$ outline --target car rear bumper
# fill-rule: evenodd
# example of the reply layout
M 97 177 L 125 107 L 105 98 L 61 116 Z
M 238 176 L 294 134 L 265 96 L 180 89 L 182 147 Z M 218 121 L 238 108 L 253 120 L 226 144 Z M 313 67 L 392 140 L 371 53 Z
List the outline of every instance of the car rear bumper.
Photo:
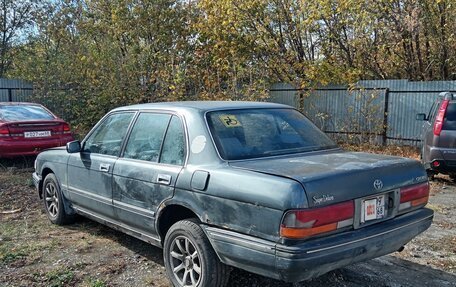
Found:
M 447 174 L 456 173 L 456 149 L 454 148 L 431 147 L 428 154 L 424 159 L 425 159 L 423 163 L 426 169 L 434 171 L 438 173 L 442 173 Z M 439 165 L 434 165 L 435 161 Z
M 290 282 L 297 282 L 316 277 L 335 269 L 354 263 L 374 258 L 394 252 L 398 250 L 413 238 L 427 229 L 431 224 L 433 217 L 433 210 L 423 208 L 387 221 L 359 229 L 310 240 L 292 245 L 284 245 L 233 232 L 207 226 L 203 227 L 211 243 L 222 262 L 226 264 L 241 268 L 254 273 Z
M 456 161 L 454 161 L 450 160 L 450 161 L 442 159 L 436 159 L 434 160 L 428 164 L 425 165 L 430 167 L 428 168 L 438 173 L 449 174 L 456 173 Z M 438 166 L 434 166 L 433 162 L 438 162 L 439 164 Z
M 49 148 L 58 147 L 64 145 L 68 142 L 74 140 L 73 135 L 70 135 L 59 138 L 47 139 L 40 139 L 26 140 L 22 139 L 18 140 L 0 140 L 0 157 L 8 157 L 29 156 L 36 155 L 42 151 Z

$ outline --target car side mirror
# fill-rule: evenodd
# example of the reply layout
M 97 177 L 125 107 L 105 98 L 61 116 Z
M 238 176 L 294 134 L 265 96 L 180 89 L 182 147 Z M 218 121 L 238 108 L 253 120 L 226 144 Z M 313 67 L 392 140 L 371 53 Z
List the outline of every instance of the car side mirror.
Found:
M 423 121 L 427 120 L 426 114 L 422 113 L 418 113 L 417 115 L 416 113 L 416 120 Z
M 77 153 L 81 151 L 81 144 L 80 142 L 76 140 L 77 141 L 72 141 L 67 143 L 66 145 L 66 149 L 68 153 Z

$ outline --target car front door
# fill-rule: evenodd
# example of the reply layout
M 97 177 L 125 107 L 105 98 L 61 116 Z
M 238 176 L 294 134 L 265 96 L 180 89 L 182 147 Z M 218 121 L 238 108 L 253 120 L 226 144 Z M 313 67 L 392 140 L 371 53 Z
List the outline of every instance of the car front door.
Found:
M 114 213 L 112 205 L 112 173 L 114 165 L 120 154 L 121 148 L 129 127 L 136 112 L 122 112 L 111 114 L 107 116 L 95 127 L 82 144 L 82 152 L 71 154 L 68 163 L 68 189 L 74 208 L 90 213 L 96 216 L 102 216 L 110 218 L 114 218 Z
M 166 199 L 172 197 L 176 180 L 184 164 L 185 152 L 185 140 L 182 122 L 178 116 L 166 113 L 142 112 L 137 118 L 127 141 L 123 154 L 116 163 L 113 170 L 113 200 L 115 212 L 119 220 L 134 230 L 139 230 L 155 239 L 159 238 L 155 229 L 155 216 L 159 205 Z

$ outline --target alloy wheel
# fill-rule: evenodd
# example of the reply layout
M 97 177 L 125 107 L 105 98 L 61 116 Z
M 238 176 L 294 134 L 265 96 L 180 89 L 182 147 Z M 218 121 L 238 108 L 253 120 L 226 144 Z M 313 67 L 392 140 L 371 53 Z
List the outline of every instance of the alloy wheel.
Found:
M 193 244 L 190 239 L 184 236 L 177 236 L 173 241 L 170 249 L 171 267 L 173 271 L 174 276 L 181 286 L 186 286 L 191 287 L 197 286 L 201 278 L 201 263 L 198 251 Z
M 57 189 L 56 185 L 52 182 L 48 182 L 45 187 L 45 196 L 46 208 L 49 215 L 53 218 L 57 217 L 58 216 L 59 206 L 59 201 L 58 196 Z

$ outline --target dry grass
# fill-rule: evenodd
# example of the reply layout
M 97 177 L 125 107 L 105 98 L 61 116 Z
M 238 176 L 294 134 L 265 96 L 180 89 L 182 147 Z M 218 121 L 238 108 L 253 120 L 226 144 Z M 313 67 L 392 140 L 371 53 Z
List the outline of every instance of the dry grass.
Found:
M 91 221 L 80 218 L 75 224 L 61 227 L 50 224 L 37 197 L 36 192 L 31 185 L 31 174 L 30 165 L 34 162 L 21 159 L 17 162 L 11 161 L 0 161 L 0 211 L 21 210 L 10 214 L 0 214 L 0 286 L 145 286 L 170 286 L 164 270 L 161 250 L 128 236 Z M 429 236 L 429 232 L 415 240 L 400 257 L 419 264 L 455 273 L 455 248 L 456 238 L 454 232 L 454 198 L 437 200 L 443 196 L 453 196 L 456 188 L 447 178 L 438 177 L 431 185 L 433 191 L 429 207 L 435 210 L 437 217 L 431 234 L 440 236 Z M 341 276 L 348 269 L 341 269 L 297 286 L 329 286 L 342 285 L 351 287 L 370 282 L 362 274 L 358 274 L 352 279 Z M 408 157 L 419 159 L 419 150 L 413 147 L 389 147 L 366 145 L 341 145 L 347 150 L 369 152 Z M 234 269 L 229 286 L 249 286 L 282 287 L 290 285 Z M 389 273 L 379 267 L 379 273 Z M 413 275 L 417 272 L 410 270 Z
M 420 153 L 419 148 L 411 146 L 386 146 L 367 144 L 357 145 L 342 143 L 338 143 L 343 149 L 351 151 L 373 153 L 389 155 L 406 157 L 415 159 L 420 160 Z

